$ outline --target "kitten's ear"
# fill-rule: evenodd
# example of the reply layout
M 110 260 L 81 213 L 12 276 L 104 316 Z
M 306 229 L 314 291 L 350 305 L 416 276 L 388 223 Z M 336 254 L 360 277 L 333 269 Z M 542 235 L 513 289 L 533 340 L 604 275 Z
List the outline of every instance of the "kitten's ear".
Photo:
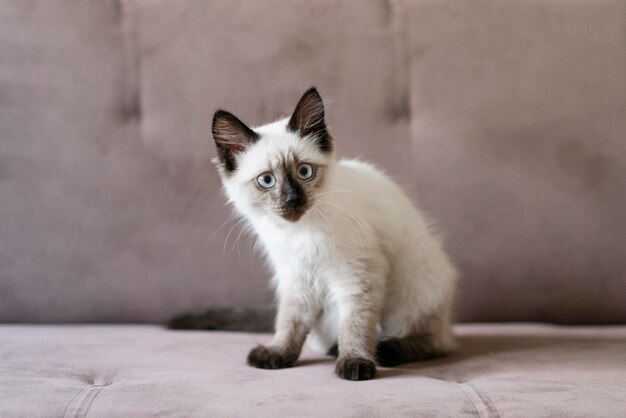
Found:
M 235 116 L 228 112 L 221 110 L 217 110 L 214 115 L 212 125 L 212 134 L 216 145 L 218 158 L 217 162 L 222 166 L 226 173 L 230 173 L 236 169 L 236 154 L 244 151 L 248 145 L 255 143 L 259 139 L 259 135 L 248 127 Z
M 303 138 L 308 136 L 314 139 L 319 145 L 322 151 L 328 152 L 332 150 L 332 139 L 327 129 L 325 121 L 324 103 L 320 95 L 315 87 L 311 87 L 303 95 L 297 105 L 288 123 L 288 130 L 297 134 Z

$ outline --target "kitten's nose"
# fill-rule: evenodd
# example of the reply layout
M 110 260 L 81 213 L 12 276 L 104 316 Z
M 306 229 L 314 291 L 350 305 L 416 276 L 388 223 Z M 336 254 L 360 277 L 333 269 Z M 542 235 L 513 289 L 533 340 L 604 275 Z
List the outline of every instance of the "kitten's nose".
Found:
M 289 193 L 285 195 L 284 196 L 284 201 L 287 205 L 295 208 L 301 205 L 303 200 L 301 195 L 300 194 L 296 192 L 297 193 Z
M 282 196 L 284 203 L 288 206 L 295 208 L 302 205 L 304 201 L 303 196 L 300 190 L 296 187 L 288 183 L 284 188 L 282 192 Z

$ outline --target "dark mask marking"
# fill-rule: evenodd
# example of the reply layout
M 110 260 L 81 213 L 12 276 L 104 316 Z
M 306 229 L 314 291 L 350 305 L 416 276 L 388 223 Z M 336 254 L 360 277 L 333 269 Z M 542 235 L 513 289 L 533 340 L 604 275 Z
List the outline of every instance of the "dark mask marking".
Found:
M 283 216 L 290 221 L 296 221 L 303 215 L 307 208 L 307 196 L 305 191 L 301 184 L 294 176 L 288 162 L 282 162 L 281 167 L 283 178 L 280 193 L 281 204 L 283 211 Z

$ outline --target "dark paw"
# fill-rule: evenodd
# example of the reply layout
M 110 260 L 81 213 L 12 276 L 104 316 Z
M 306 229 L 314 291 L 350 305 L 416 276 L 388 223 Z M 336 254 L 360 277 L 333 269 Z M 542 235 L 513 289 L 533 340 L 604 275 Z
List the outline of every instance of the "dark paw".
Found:
M 270 348 L 260 345 L 251 350 L 247 358 L 248 365 L 258 368 L 267 369 L 278 369 L 292 367 L 296 360 L 293 356 L 288 356 L 274 348 Z
M 418 338 L 406 338 L 404 339 L 393 339 L 383 340 L 378 343 L 376 349 L 376 360 L 379 365 L 385 367 L 391 367 L 410 362 L 423 361 L 441 357 L 444 353 L 433 348 L 431 344 L 426 340 Z
M 331 346 L 327 352 L 327 355 L 337 358 L 339 355 L 338 344 L 333 344 L 335 345 Z
M 383 367 L 391 367 L 396 366 L 405 362 L 403 354 L 403 348 L 401 344 L 396 340 L 384 340 L 377 343 L 376 354 L 376 359 L 378 364 Z
M 376 367 L 374 362 L 364 358 L 355 357 L 353 358 L 341 358 L 337 361 L 336 370 L 337 375 L 343 379 L 356 381 L 373 379 L 376 373 Z

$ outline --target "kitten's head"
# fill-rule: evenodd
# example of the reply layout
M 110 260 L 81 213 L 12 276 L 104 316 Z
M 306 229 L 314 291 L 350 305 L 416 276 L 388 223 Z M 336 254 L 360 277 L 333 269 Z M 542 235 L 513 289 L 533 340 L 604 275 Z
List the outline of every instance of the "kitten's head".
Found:
M 304 93 L 290 118 L 286 118 L 257 128 L 251 129 L 229 112 L 218 110 L 213 117 L 212 131 L 217 151 L 216 164 L 229 199 L 245 214 L 249 216 L 268 214 L 292 222 L 298 221 L 314 203 L 316 194 L 320 192 L 325 176 L 333 161 L 332 148 L 332 140 L 325 123 L 323 101 L 316 89 L 312 87 Z

